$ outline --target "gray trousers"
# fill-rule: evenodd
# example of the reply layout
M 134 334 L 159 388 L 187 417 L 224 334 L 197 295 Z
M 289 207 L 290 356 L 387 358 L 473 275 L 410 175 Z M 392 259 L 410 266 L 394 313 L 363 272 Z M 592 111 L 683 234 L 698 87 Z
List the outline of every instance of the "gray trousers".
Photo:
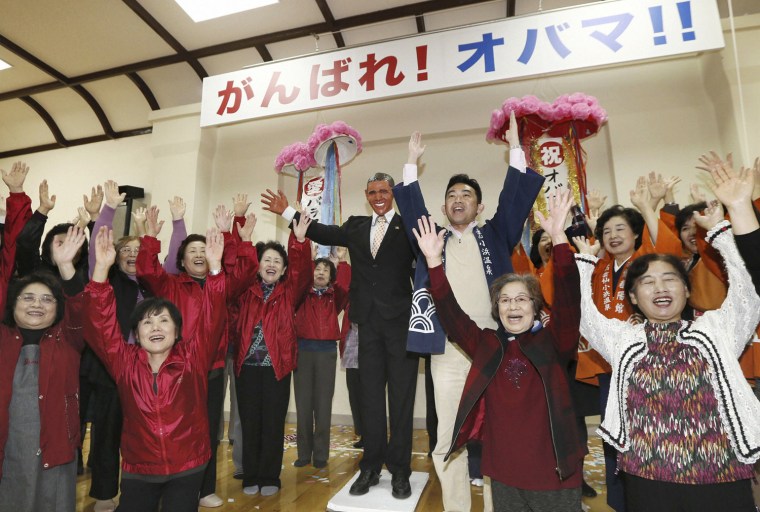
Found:
M 332 403 L 335 385 L 336 362 L 337 358 L 336 351 L 320 352 L 303 351 L 299 349 L 297 369 L 294 373 L 294 386 L 297 415 L 297 437 L 298 459 L 304 461 L 327 461 L 329 454 Z

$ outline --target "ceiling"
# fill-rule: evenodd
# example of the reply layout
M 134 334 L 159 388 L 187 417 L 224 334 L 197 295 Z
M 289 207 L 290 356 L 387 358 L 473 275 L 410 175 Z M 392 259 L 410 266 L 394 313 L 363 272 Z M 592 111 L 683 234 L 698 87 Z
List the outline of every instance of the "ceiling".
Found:
M 263 62 L 447 28 L 584 3 L 580 0 L 281 0 L 275 5 L 195 24 L 173 0 L 0 0 L 0 58 L 13 66 L 0 74 L 0 158 L 150 133 L 149 113 L 155 110 L 200 102 L 203 78 Z M 734 16 L 760 12 L 758 0 L 733 0 Z M 726 17 L 728 0 L 718 0 L 722 16 Z

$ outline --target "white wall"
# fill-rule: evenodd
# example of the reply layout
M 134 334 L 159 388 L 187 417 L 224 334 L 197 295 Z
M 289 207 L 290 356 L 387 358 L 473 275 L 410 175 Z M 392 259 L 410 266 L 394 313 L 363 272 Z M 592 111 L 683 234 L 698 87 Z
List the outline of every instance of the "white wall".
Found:
M 343 169 L 343 216 L 369 213 L 362 191 L 368 175 L 381 170 L 399 178 L 410 132 L 420 129 L 427 144 L 421 183 L 429 207 L 441 221 L 439 208 L 449 175 L 465 171 L 479 180 L 484 187 L 485 219 L 492 215 L 506 166 L 505 147 L 484 142 L 490 114 L 506 97 L 535 94 L 550 102 L 560 94 L 581 91 L 596 96 L 608 112 L 609 121 L 599 134 L 583 142 L 588 154 L 588 180 L 590 188 L 598 188 L 608 195 L 608 203 L 625 202 L 637 176 L 652 170 L 684 178 L 676 194 L 680 203 L 688 202 L 688 184 L 700 178 L 694 167 L 698 156 L 707 150 L 734 151 L 739 162 L 743 153 L 753 156 L 760 152 L 756 142 L 760 133 L 760 54 L 754 50 L 760 42 L 760 16 L 754 15 L 737 19 L 739 60 L 747 117 L 748 144 L 742 145 L 735 64 L 730 34 L 726 34 L 727 48 L 719 52 L 520 81 L 298 114 L 200 130 L 197 104 L 155 113 L 153 135 L 29 155 L 24 158 L 33 168 L 27 189 L 35 199 L 37 182 L 45 176 L 60 200 L 50 219 L 59 223 L 72 217 L 84 191 L 110 177 L 123 184 L 142 186 L 168 217 L 166 200 L 177 193 L 191 204 L 187 215 L 188 231 L 202 232 L 211 222 L 210 210 L 218 203 L 228 204 L 235 193 L 248 192 L 259 219 L 255 238 L 286 240 L 286 225 L 260 209 L 258 194 L 267 188 L 281 188 L 294 199 L 296 179 L 275 174 L 272 164 L 280 148 L 297 140 L 305 140 L 317 123 L 342 119 L 357 129 L 364 137 L 364 152 Z M 349 411 L 342 371 L 337 378 L 334 414 L 347 417 Z M 419 379 L 415 417 L 424 418 L 423 379 Z M 11 159 L 0 161 L 0 168 L 10 169 Z

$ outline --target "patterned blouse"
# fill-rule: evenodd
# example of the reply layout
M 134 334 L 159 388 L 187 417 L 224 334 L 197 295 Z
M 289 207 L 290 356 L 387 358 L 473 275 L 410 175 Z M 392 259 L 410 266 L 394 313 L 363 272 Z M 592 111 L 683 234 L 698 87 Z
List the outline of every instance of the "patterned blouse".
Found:
M 732 482 L 754 477 L 752 466 L 739 462 L 722 425 L 714 392 L 710 382 L 706 362 L 696 349 L 676 340 L 681 323 L 655 324 L 647 322 L 645 328 L 647 339 L 647 354 L 636 364 L 628 384 L 626 405 L 630 422 L 631 449 L 618 455 L 618 470 L 648 479 L 685 484 L 706 484 Z

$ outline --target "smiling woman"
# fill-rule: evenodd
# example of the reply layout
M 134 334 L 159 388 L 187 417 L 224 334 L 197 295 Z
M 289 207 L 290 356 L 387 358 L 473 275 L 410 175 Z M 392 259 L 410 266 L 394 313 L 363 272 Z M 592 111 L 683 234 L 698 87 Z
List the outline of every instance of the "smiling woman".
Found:
M 221 269 L 223 237 L 216 229 L 208 232 L 204 252 L 206 264 L 211 270 L 201 293 L 200 312 L 195 320 L 195 327 L 186 338 L 182 339 L 183 321 L 179 308 L 165 298 L 148 298 L 134 308 L 130 327 L 139 345 L 131 345 L 126 342 L 117 318 L 114 290 L 107 278 L 116 256 L 112 232 L 103 226 L 98 233 L 95 245 L 96 257 L 92 278 L 85 291 L 85 306 L 88 313 L 84 326 L 87 340 L 115 381 L 124 413 L 121 447 L 123 466 L 119 510 L 128 511 L 155 510 L 162 499 L 164 510 L 184 512 L 197 511 L 198 497 L 206 466 L 211 456 L 208 421 L 204 414 L 199 414 L 206 406 L 208 380 L 207 376 L 226 326 L 226 281 Z
M 31 216 L 30 199 L 22 190 L 28 167 L 17 161 L 9 174 L 3 170 L 1 174 L 10 191 L 6 205 L 7 213 L 4 242 L 0 250 L 0 292 L 6 313 L 0 328 L 0 510 L 71 512 L 75 511 L 76 450 L 80 443 L 79 416 L 79 360 L 84 345 L 80 323 L 81 304 L 79 298 L 65 299 L 64 292 L 73 298 L 83 287 L 73 263 L 85 240 L 83 230 L 71 227 L 64 234 L 60 243 L 50 249 L 50 260 L 57 272 L 33 272 L 9 284 L 14 265 L 16 239 L 24 224 Z
M 555 300 L 551 321 L 546 328 L 537 320 L 544 302 L 538 280 L 532 275 L 506 274 L 494 280 L 490 290 L 492 316 L 500 324 L 497 330 L 481 329 L 459 306 L 442 266 L 443 230 L 437 236 L 434 223 L 423 217 L 419 221 L 415 235 L 430 271 L 431 291 L 441 322 L 450 340 L 458 345 L 473 360 L 462 395 L 447 460 L 469 440 L 483 438 L 482 473 L 491 478 L 494 510 L 550 510 L 560 512 L 575 512 L 581 508 L 582 463 L 584 450 L 577 429 L 566 368 L 577 352 L 580 309 L 578 275 L 563 227 L 572 202 L 571 194 L 565 193 L 550 200 L 550 218 L 536 214 L 542 226 L 551 237 L 553 245 Z
M 718 310 L 708 311 L 693 321 L 681 320 L 690 292 L 688 276 L 680 261 L 672 255 L 650 254 L 639 257 L 629 265 L 624 292 L 630 303 L 646 320 L 638 325 L 604 316 L 591 301 L 591 276 L 597 261 L 590 246 L 581 243 L 581 255 L 576 256 L 581 275 L 582 299 L 581 333 L 612 367 L 612 382 L 604 420 L 597 432 L 618 451 L 618 468 L 625 484 L 626 507 L 630 512 L 648 511 L 754 510 L 750 484 L 753 473 L 752 465 L 760 456 L 760 406 L 743 376 L 738 359 L 760 319 L 760 300 L 750 283 L 750 278 L 735 245 L 730 224 L 723 220 L 723 209 L 714 204 L 703 215 L 695 214 L 694 221 L 707 232 L 706 240 L 719 251 L 726 264 L 729 286 L 725 300 Z
M 244 292 L 238 300 L 239 314 L 236 335 L 240 341 L 235 357 L 236 389 L 242 430 L 243 462 L 243 492 L 249 496 L 260 493 L 264 496 L 276 494 L 281 487 L 280 474 L 283 454 L 282 441 L 290 393 L 291 374 L 296 365 L 296 340 L 294 318 L 296 305 L 301 302 L 312 280 L 310 243 L 304 237 L 311 219 L 304 215 L 301 222 L 295 219 L 287 253 L 281 244 L 272 241 L 256 245 L 260 261 L 257 281 Z M 288 255 L 292 265 L 288 268 Z

